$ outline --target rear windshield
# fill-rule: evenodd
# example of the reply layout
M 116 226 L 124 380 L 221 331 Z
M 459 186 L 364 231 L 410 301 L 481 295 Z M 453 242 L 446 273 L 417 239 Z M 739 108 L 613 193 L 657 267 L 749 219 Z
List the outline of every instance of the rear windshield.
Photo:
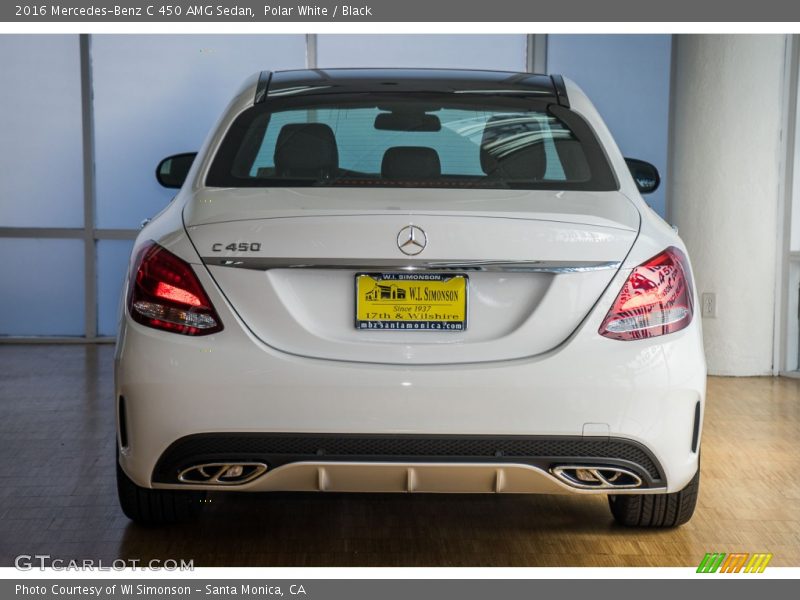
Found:
M 603 151 L 590 128 L 580 116 L 562 107 L 524 99 L 420 95 L 361 95 L 280 99 L 271 99 L 242 113 L 230 127 L 210 168 L 206 184 L 213 187 L 335 186 L 382 187 L 611 190 L 618 187 Z

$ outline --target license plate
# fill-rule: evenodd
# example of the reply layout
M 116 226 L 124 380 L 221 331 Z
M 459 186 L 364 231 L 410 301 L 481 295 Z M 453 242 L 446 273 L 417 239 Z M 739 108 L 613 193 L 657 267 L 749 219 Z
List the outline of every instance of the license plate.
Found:
M 357 273 L 355 277 L 356 297 L 356 328 L 363 330 L 376 330 L 465 331 L 467 322 L 467 307 L 468 277 L 464 275 L 425 273 Z

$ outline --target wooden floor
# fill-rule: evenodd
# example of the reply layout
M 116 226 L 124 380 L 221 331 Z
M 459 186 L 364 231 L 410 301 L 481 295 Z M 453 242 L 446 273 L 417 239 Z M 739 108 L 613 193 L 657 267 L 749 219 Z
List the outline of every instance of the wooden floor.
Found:
M 44 554 L 67 559 L 194 559 L 196 566 L 520 566 L 696 566 L 706 552 L 773 552 L 772 566 L 800 566 L 800 381 L 780 378 L 710 378 L 704 438 L 701 494 L 696 514 L 687 526 L 668 531 L 629 530 L 613 525 L 604 498 L 553 496 L 321 495 L 215 495 L 208 513 L 196 523 L 162 530 L 149 530 L 130 524 L 117 507 L 113 471 L 112 346 L 17 346 L 1 345 L 0 350 L 0 566 L 10 566 L 18 554 Z

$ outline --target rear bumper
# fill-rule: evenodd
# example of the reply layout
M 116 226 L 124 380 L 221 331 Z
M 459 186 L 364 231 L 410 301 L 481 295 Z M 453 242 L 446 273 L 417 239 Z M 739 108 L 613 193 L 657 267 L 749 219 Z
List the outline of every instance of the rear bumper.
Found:
M 196 434 L 177 440 L 160 457 L 153 474 L 153 484 L 158 487 L 212 480 L 214 474 L 224 472 L 228 465 L 248 465 L 238 480 L 213 480 L 211 485 L 226 486 L 236 485 L 237 489 L 290 489 L 298 491 L 443 491 L 503 492 L 535 491 L 544 483 L 549 490 L 555 484 L 576 490 L 607 491 L 625 489 L 635 480 L 636 491 L 664 489 L 666 485 L 661 467 L 649 451 L 640 444 L 626 440 L 604 438 L 524 436 L 310 435 L 264 433 Z M 623 470 L 635 477 L 619 477 L 611 489 L 607 484 L 591 490 L 592 485 L 576 482 L 559 472 L 557 468 L 576 465 Z
M 433 436 L 466 439 L 489 436 L 581 440 L 594 444 L 629 443 L 644 449 L 659 473 L 643 477 L 649 488 L 673 491 L 682 489 L 698 469 L 697 452 L 693 445 L 698 402 L 701 422 L 705 388 L 705 368 L 698 324 L 654 342 L 620 342 L 599 337 L 590 318 L 576 338 L 548 355 L 523 360 L 469 365 L 413 366 L 364 364 L 309 359 L 281 353 L 252 338 L 227 315 L 225 331 L 207 338 L 186 338 L 126 322 L 120 336 L 116 368 L 116 393 L 125 398 L 125 446 L 120 449 L 120 464 L 132 480 L 142 487 L 173 487 L 159 471 L 159 463 L 176 441 L 200 434 L 226 437 L 287 435 L 349 437 Z M 329 480 L 349 462 L 345 488 L 373 489 L 379 471 L 394 480 L 422 463 L 426 473 L 439 472 L 444 481 L 453 473 L 470 474 L 465 464 L 473 465 L 477 478 L 485 483 L 488 472 L 512 468 L 530 483 L 517 488 L 523 491 L 565 491 L 548 470 L 553 458 L 585 458 L 620 459 L 612 454 L 597 456 L 534 451 L 500 458 L 470 451 L 448 455 L 438 451 L 426 455 L 397 453 L 393 455 L 343 453 L 333 460 L 304 452 L 296 453 L 293 463 L 281 463 L 262 448 L 256 452 L 270 467 L 263 477 L 234 489 L 307 489 L 325 468 Z M 481 483 L 436 490 L 436 485 L 425 485 L 432 491 L 491 491 Z M 220 450 L 223 460 L 242 460 L 235 445 Z M 299 475 L 298 465 L 303 465 L 302 486 L 281 472 Z M 205 452 L 186 454 L 190 460 L 209 459 Z M 615 464 L 649 469 L 634 461 Z
M 706 373 L 699 317 L 682 331 L 657 338 L 633 341 L 610 340 L 596 334 L 605 311 L 593 310 L 572 337 L 551 352 L 529 358 L 488 363 L 425 365 L 377 364 L 315 359 L 280 352 L 252 336 L 221 296 L 212 298 L 225 327 L 220 334 L 193 338 L 147 328 L 123 315 L 115 366 L 116 397 L 125 399 L 124 423 L 126 444 L 120 448 L 120 465 L 139 487 L 169 486 L 156 475 L 159 462 L 173 444 L 191 436 L 330 436 L 336 439 L 420 437 L 459 439 L 511 437 L 583 440 L 592 444 L 620 441 L 644 448 L 658 469 L 659 484 L 671 492 L 681 490 L 696 473 L 705 393 Z M 427 452 L 427 464 L 461 465 L 467 463 L 499 468 L 511 462 L 547 475 L 553 452 L 536 450 L 502 458 L 492 456 L 503 447 L 484 451 Z M 376 463 L 392 463 L 402 468 L 421 463 L 420 453 L 395 453 L 389 457 L 374 453 L 344 452 L 338 461 L 365 465 L 361 489 L 370 490 Z M 291 465 L 278 463 L 260 448 L 269 471 L 258 480 L 281 490 L 277 474 Z M 316 455 L 297 451 L 295 464 L 311 464 L 309 474 L 333 462 Z M 612 285 L 597 306 L 610 305 L 619 286 Z M 240 447 L 222 445 L 224 460 L 235 459 Z M 594 458 L 575 451 L 555 458 Z M 255 481 L 235 489 L 258 489 Z M 441 346 L 442 362 L 447 361 L 447 347 Z M 214 291 L 213 282 L 203 280 L 205 288 Z

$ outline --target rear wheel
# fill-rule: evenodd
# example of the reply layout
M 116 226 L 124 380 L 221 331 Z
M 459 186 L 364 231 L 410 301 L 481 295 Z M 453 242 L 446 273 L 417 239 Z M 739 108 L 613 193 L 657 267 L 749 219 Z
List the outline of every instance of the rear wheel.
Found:
M 133 521 L 143 525 L 162 525 L 186 521 L 198 515 L 201 510 L 207 494 L 201 491 L 147 489 L 136 485 L 125 473 L 117 461 L 116 470 L 117 488 L 120 505 L 125 515 Z
M 689 521 L 694 512 L 699 491 L 700 468 L 684 489 L 674 493 L 641 495 L 609 495 L 609 505 L 614 518 L 621 525 L 632 527 L 643 527 L 666 528 L 679 526 Z

